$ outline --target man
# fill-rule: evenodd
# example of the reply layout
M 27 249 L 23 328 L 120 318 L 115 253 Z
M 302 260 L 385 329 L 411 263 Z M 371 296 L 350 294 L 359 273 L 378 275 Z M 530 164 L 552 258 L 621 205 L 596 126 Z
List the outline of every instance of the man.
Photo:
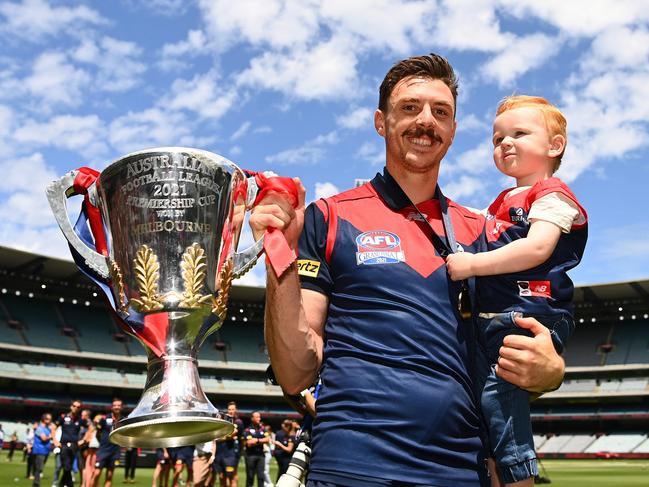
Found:
M 217 452 L 216 459 L 213 465 L 215 470 L 218 474 L 221 487 L 238 487 L 238 467 L 240 459 L 241 449 L 241 444 L 244 427 L 243 423 L 238 416 L 236 402 L 232 401 L 227 404 L 227 413 L 223 419 L 234 424 L 235 430 L 227 437 L 217 440 Z
M 255 475 L 257 478 L 257 487 L 264 487 L 264 446 L 270 442 L 270 438 L 261 421 L 261 416 L 260 412 L 256 411 L 251 414 L 251 424 L 243 431 L 243 436 L 246 448 L 246 456 L 245 460 L 246 466 L 246 487 L 253 487 Z
M 274 455 L 278 465 L 278 473 L 276 483 L 279 479 L 287 470 L 293 451 L 295 444 L 295 437 L 292 433 L 293 423 L 290 419 L 285 419 L 282 423 L 281 430 L 277 432 L 274 442 L 275 446 Z
M 167 449 L 171 458 L 174 470 L 173 469 L 172 487 L 179 487 L 182 480 L 181 476 L 184 470 L 187 469 L 187 478 L 186 483 L 187 487 L 191 487 L 193 479 L 193 467 L 194 445 L 190 446 L 186 446 L 170 448 Z
M 313 434 L 313 450 L 309 479 L 309 486 L 390 485 L 401 482 L 413 485 L 457 486 L 470 487 L 486 484 L 479 416 L 471 390 L 473 324 L 457 313 L 460 287 L 448 279 L 443 258 L 452 246 L 443 225 L 443 202 L 458 244 L 473 252 L 479 251 L 483 220 L 435 193 L 440 164 L 455 135 L 457 82 L 452 68 L 444 58 L 433 54 L 403 60 L 390 69 L 380 88 L 379 106 L 374 118 L 376 132 L 385 139 L 386 169 L 368 184 L 304 208 L 304 188 L 300 186 L 299 201 L 295 210 L 282 194 L 270 194 L 254 209 L 250 223 L 256 238 L 269 227 L 281 228 L 290 247 L 297 250 L 299 237 L 300 281 L 296 263 L 279 278 L 269 270 L 266 293 L 266 341 L 277 380 L 287 394 L 296 394 L 313 383 L 319 370 L 322 382 Z M 519 325 L 531 329 L 535 337 L 508 337 L 501 352 L 497 372 L 506 380 L 535 392 L 557 387 L 563 376 L 563 360 L 555 353 L 549 334 L 536 320 L 520 320 Z
M 156 448 L 156 464 L 152 478 L 152 487 L 168 487 L 171 459 L 169 454 L 166 448 Z
M 60 455 L 61 467 L 63 471 L 60 478 L 59 487 L 73 487 L 72 472 L 74 462 L 80 442 L 79 438 L 81 427 L 89 426 L 80 418 L 81 402 L 75 399 L 71 404 L 69 412 L 60 416 L 55 422 L 57 429 L 53 435 L 55 447 L 60 448 Z M 60 440 L 57 439 L 56 432 L 59 428 L 61 432 Z
M 32 449 L 33 465 L 33 472 L 34 478 L 32 486 L 35 487 L 40 487 L 40 481 L 45 463 L 46 462 L 51 449 L 52 439 L 52 424 L 51 426 L 52 417 L 50 413 L 44 413 L 35 431 Z
M 115 398 L 112 402 L 110 415 L 104 417 L 98 421 L 96 427 L 97 431 L 96 433 L 99 443 L 99 447 L 96 454 L 96 459 L 95 468 L 92 475 L 91 485 L 94 486 L 98 485 L 102 470 L 106 470 L 104 487 L 111 487 L 115 467 L 119 460 L 120 456 L 120 446 L 112 443 L 109 438 L 110 434 L 122 416 L 123 403 L 121 399 Z
M 193 481 L 194 487 L 207 487 L 211 485 L 213 473 L 212 470 L 212 465 L 215 459 L 216 451 L 216 443 L 215 439 L 210 441 L 195 445 L 193 464 Z

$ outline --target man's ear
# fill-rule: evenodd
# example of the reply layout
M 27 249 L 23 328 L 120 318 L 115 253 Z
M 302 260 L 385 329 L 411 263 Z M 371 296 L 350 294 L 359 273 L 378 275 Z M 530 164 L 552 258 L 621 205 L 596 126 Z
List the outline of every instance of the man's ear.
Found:
M 548 156 L 552 158 L 558 157 L 564 152 L 566 145 L 566 139 L 562 134 L 558 134 L 553 136 L 550 142 L 550 147 L 548 151 Z
M 374 122 L 375 128 L 377 132 L 380 136 L 385 137 L 385 118 L 383 113 L 381 110 L 377 109 L 374 113 Z

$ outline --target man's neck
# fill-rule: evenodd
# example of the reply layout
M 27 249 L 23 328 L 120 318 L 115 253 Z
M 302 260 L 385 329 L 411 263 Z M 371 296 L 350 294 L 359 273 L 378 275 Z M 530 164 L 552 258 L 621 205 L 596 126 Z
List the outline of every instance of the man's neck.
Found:
M 439 165 L 430 171 L 422 173 L 416 173 L 405 170 L 399 166 L 395 166 L 387 164 L 387 170 L 408 197 L 412 203 L 417 204 L 430 200 L 434 197 L 438 178 L 438 173 Z

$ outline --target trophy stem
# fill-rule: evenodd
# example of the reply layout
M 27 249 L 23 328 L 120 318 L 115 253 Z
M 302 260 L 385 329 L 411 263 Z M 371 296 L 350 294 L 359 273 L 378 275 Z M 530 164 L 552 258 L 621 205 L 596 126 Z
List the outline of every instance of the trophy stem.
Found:
M 200 385 L 196 358 L 189 356 L 177 356 L 150 359 L 148 365 L 146 385 L 142 396 L 137 406 L 128 417 L 120 421 L 110 435 L 110 440 L 114 443 L 128 447 L 173 447 L 201 443 L 230 434 L 234 428 L 229 422 L 222 420 L 219 412 L 206 397 Z

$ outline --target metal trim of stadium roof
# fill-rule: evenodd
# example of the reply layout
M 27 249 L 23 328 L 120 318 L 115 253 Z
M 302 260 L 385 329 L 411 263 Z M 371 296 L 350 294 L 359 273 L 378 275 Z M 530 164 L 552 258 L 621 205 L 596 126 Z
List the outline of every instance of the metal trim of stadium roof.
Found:
M 43 283 L 54 285 L 59 292 L 65 292 L 66 288 L 85 288 L 94 290 L 98 287 L 81 273 L 73 261 L 64 259 L 37 254 L 22 250 L 0 246 L 0 281 L 10 281 L 15 286 L 15 278 L 24 279 L 24 283 L 31 281 L 37 281 L 39 285 Z M 230 299 L 252 302 L 263 302 L 265 295 L 265 287 L 244 286 L 238 285 L 236 281 L 230 292 Z

